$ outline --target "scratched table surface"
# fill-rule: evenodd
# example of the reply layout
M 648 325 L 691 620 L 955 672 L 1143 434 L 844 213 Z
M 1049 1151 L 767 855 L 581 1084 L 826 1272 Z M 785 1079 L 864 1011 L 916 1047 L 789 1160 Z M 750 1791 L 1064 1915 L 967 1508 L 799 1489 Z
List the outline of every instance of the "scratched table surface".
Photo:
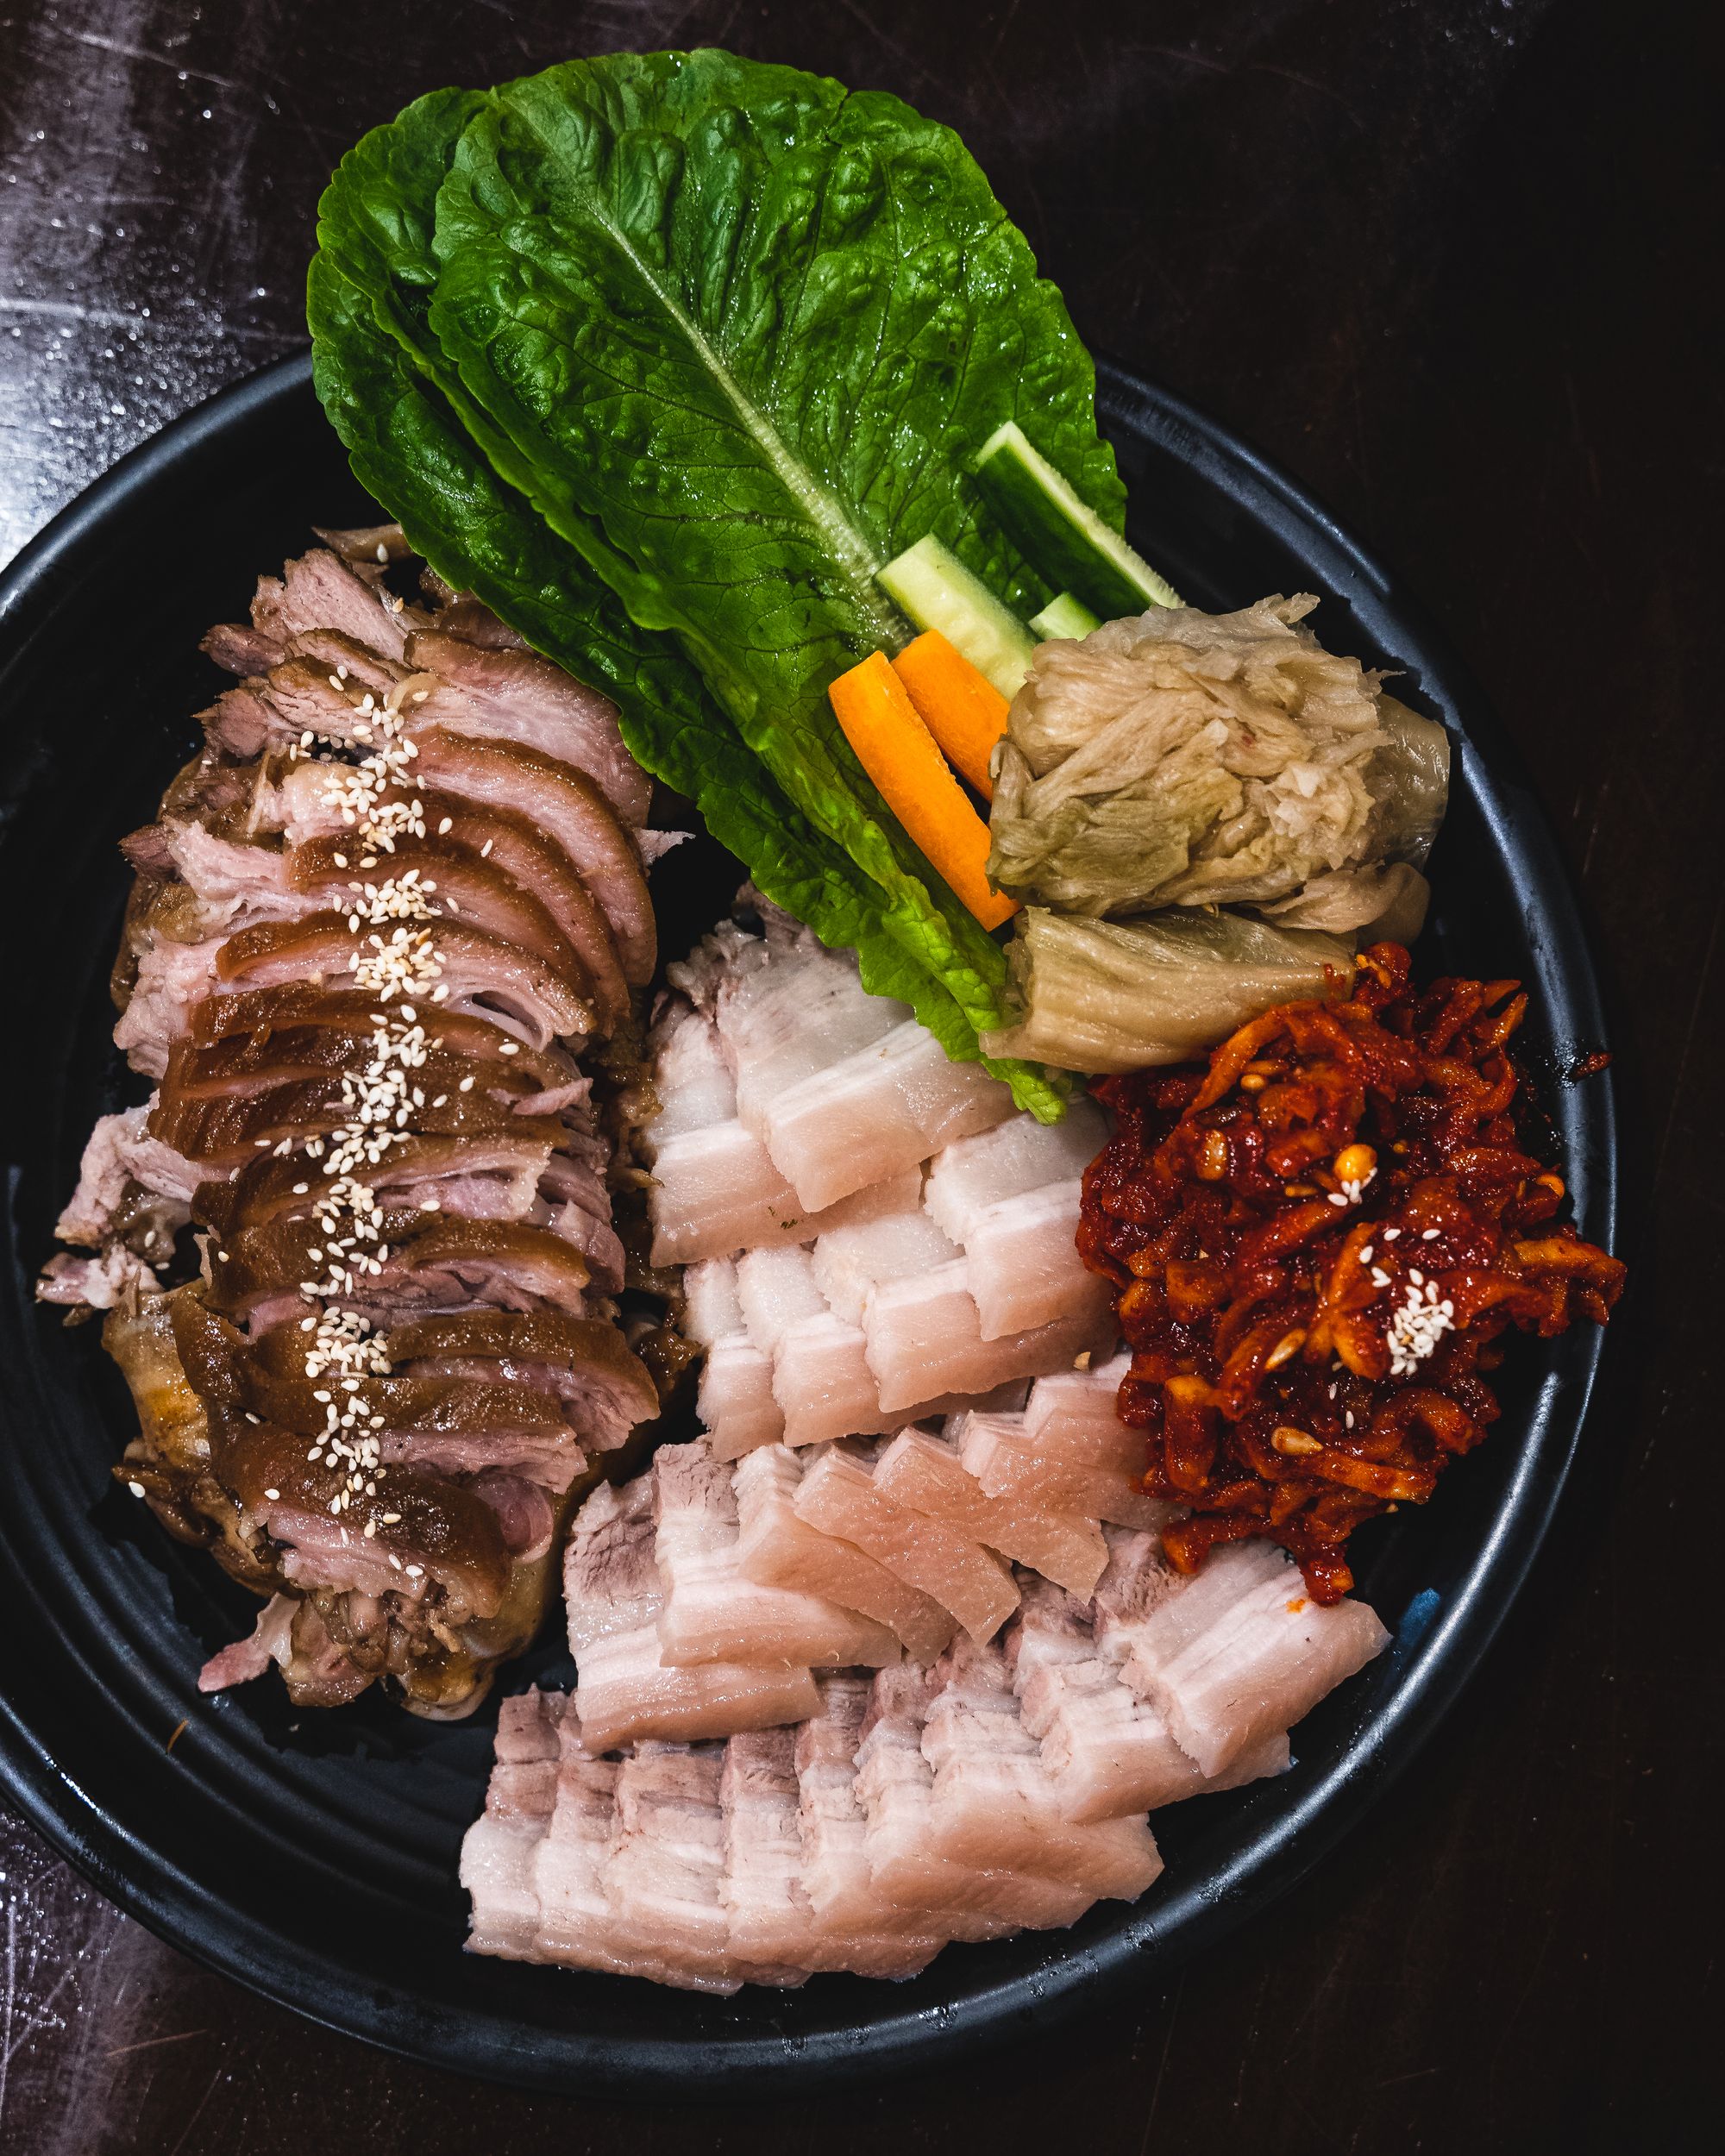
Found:
M 1717 0 L 1627 9 L 1608 0 L 0 0 L 0 559 L 161 422 L 303 339 L 300 293 L 318 190 L 345 146 L 423 89 L 508 77 L 575 53 L 712 41 L 894 90 L 962 129 L 1089 337 L 1217 413 L 1290 467 L 1413 580 L 1505 713 L 1580 881 L 1608 981 L 1630 1136 L 1634 1279 L 1580 1474 L 1546 1558 L 1484 1677 L 1415 1771 L 1315 1878 L 1224 1948 L 1071 2032 L 941 2076 L 774 2107 L 642 2111 L 512 2096 L 402 2064 L 314 2028 L 200 1969 L 107 1905 L 19 1821 L 1 1813 L 0 2150 L 45 2156 L 611 2152 L 940 2150 L 956 2131 L 991 2147 L 1306 2152 L 1687 2148 L 1722 2078 L 1715 1984 L 1720 1727 L 1713 1482 L 1694 1478 L 1719 1438 L 1720 1155 L 1722 747 L 1717 681 L 1721 60 Z

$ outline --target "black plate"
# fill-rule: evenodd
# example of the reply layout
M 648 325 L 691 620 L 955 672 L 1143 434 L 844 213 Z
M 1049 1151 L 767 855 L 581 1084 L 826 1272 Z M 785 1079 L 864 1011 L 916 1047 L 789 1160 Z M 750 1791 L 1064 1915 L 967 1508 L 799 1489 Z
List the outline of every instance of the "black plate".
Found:
M 437 1727 L 369 1698 L 339 1714 L 293 1716 L 273 1681 L 204 1701 L 195 1672 L 255 1608 L 108 1479 L 133 1420 L 92 1327 L 67 1332 L 30 1296 L 93 1116 L 136 1094 L 110 1043 L 106 979 L 128 880 L 114 842 L 149 816 L 218 680 L 196 646 L 209 623 L 242 615 L 254 576 L 307 544 L 309 525 L 367 516 L 296 355 L 210 402 L 129 457 L 58 518 L 0 583 L 0 709 L 6 712 L 0 887 L 16 986 L 3 1114 L 11 1257 L 0 1306 L 0 1636 L 8 1641 L 0 1758 L 12 1799 L 111 1899 L 205 1962 L 325 2023 L 420 2059 L 531 2087 L 643 2095 L 779 2093 L 947 2058 L 1079 2012 L 1107 1991 L 1148 1984 L 1282 1891 L 1356 1821 L 1429 1734 L 1489 1645 L 1542 1539 L 1577 1442 L 1602 1346 L 1593 1326 L 1512 1357 L 1503 1420 L 1480 1453 L 1452 1471 L 1437 1504 L 1361 1534 L 1362 1589 L 1397 1633 L 1391 1650 L 1302 1725 L 1289 1777 L 1157 1815 L 1167 1874 L 1140 1906 L 1102 1905 L 1069 1932 L 945 1951 L 922 1977 L 898 1987 L 827 1976 L 790 1995 L 750 1990 L 730 2002 L 465 1956 L 456 1850 L 482 1796 L 492 1718 Z M 1524 976 L 1536 993 L 1529 1030 L 1585 1232 L 1612 1240 L 1616 1156 L 1609 1080 L 1564 1085 L 1560 1067 L 1603 1034 L 1596 986 L 1570 890 L 1542 817 L 1477 690 L 1394 580 L 1286 477 L 1190 407 L 1112 367 L 1103 373 L 1101 411 L 1132 491 L 1133 539 L 1195 604 L 1236 606 L 1267 592 L 1317 591 L 1325 642 L 1403 670 L 1397 692 L 1447 722 L 1461 744 L 1423 964 Z M 696 889 L 686 871 L 666 920 L 666 948 L 724 902 L 722 872 Z

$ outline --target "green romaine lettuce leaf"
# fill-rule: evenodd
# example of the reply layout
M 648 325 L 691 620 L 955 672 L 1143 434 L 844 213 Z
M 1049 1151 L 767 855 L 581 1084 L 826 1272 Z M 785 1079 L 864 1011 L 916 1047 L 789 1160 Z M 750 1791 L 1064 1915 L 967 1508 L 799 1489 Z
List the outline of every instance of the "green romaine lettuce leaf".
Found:
M 464 392 L 427 328 L 425 304 L 435 269 L 430 252 L 430 204 L 461 130 L 485 100 L 476 93 L 443 91 L 423 99 L 350 152 L 325 196 L 308 294 L 318 392 L 364 485 L 399 517 L 411 541 L 451 583 L 474 590 L 539 648 L 617 699 L 631 752 L 698 804 L 712 834 L 747 862 L 758 886 L 833 945 L 856 947 L 865 986 L 907 1001 L 955 1058 L 977 1057 L 976 1028 L 916 943 L 884 928 L 876 891 L 841 849 L 796 812 L 669 640 L 637 628 L 616 599 L 503 477 L 510 455 Z M 1025 1105 L 1046 1117 L 1062 1112 L 1060 1083 L 1018 1063 L 985 1059 Z

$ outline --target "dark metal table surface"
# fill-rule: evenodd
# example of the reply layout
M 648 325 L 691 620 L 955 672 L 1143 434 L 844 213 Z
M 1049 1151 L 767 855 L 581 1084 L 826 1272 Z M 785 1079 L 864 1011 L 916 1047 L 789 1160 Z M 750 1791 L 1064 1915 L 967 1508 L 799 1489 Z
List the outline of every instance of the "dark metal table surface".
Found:
M 955 2135 L 1004 2151 L 1477 2152 L 1697 2147 L 1722 2087 L 1716 1982 L 1721 1700 L 1715 1497 L 1725 1329 L 1713 1308 L 1725 1211 L 1717 1119 L 1725 1007 L 1725 750 L 1718 713 L 1721 99 L 1725 77 L 1718 0 L 0 0 L 0 560 L 100 470 L 169 417 L 302 339 L 300 289 L 318 189 L 347 143 L 424 88 L 509 76 L 573 53 L 713 41 L 891 89 L 961 128 L 1091 339 L 1214 411 L 1289 466 L 1411 577 L 1485 682 L 1527 756 L 1584 892 L 1607 977 L 1629 1118 L 1633 1279 L 1581 1475 L 1536 1581 L 1481 1683 L 1371 1825 L 1291 1899 L 1213 1956 L 1085 2028 L 958 2072 L 822 2103 L 649 2114 L 519 2097 L 411 2068 L 306 2026 L 190 1964 L 106 1905 L 20 1823 L 1 1813 L 0 2150 L 43 2156 L 594 2151 L 945 2149 Z

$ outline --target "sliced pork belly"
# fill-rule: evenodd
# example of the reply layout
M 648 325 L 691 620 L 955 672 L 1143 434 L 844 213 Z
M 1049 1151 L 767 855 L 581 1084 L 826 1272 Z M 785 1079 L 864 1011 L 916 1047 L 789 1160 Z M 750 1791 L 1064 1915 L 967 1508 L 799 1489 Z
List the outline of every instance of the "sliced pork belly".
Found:
M 651 794 L 651 777 L 629 754 L 620 736 L 616 705 L 535 653 L 521 649 L 490 648 L 443 632 L 441 626 L 411 633 L 405 647 L 405 661 L 415 672 L 434 674 L 447 688 L 435 688 L 425 707 L 430 717 L 457 734 L 481 735 L 528 747 L 583 773 L 602 791 L 625 824 L 637 829 L 646 823 Z
M 963 1627 L 978 1639 L 991 1637 L 1017 1606 L 1018 1592 L 1007 1564 L 973 1538 L 937 1519 L 898 1504 L 878 1483 L 870 1462 L 846 1449 L 835 1448 L 821 1455 L 803 1478 L 793 1501 L 797 1517 L 822 1533 L 854 1543 L 909 1585 L 951 1612 Z
M 1107 1552 L 1096 1521 L 1051 1509 L 1029 1495 L 989 1497 L 966 1468 L 955 1443 L 914 1430 L 906 1430 L 885 1450 L 875 1470 L 875 1484 L 900 1506 L 943 1522 L 957 1532 L 1039 1572 L 1076 1594 L 1088 1595 L 1106 1565 Z
M 534 749 L 511 743 L 476 740 L 434 727 L 415 734 L 415 778 L 419 786 L 525 818 L 561 851 L 610 922 L 625 980 L 639 983 L 650 979 L 656 959 L 654 917 L 637 849 L 601 792 L 585 774 Z
M 1176 1741 L 1158 1710 L 1136 1697 L 1098 1652 L 1088 1604 L 1043 1581 L 1026 1584 L 1021 1610 L 1005 1642 L 1025 1729 L 1040 1743 L 1041 1758 L 1065 1818 L 1079 1823 L 1138 1814 L 1197 1794 L 1225 1789 L 1286 1771 L 1290 1760 L 1286 1732 L 1275 1733 L 1245 1750 L 1220 1775 L 1209 1779 Z
M 907 1664 L 879 1671 L 875 1678 L 857 1754 L 856 1797 L 865 1820 L 864 1846 L 874 1889 L 909 1922 L 969 1941 L 1001 1936 L 1020 1928 L 1064 1927 L 1083 1912 L 1094 1897 L 1083 1891 L 1011 1869 L 986 1850 L 980 1865 L 937 1850 L 933 1821 L 935 1772 L 922 1747 L 930 1698 L 942 1688 L 929 1671 Z
M 662 1663 L 656 1626 L 605 1638 L 580 1658 L 577 1701 L 590 1743 L 608 1750 L 651 1739 L 682 1741 L 716 1738 L 799 1720 L 814 1709 L 816 1696 L 809 1668 L 715 1663 L 672 1668 Z
M 978 1219 L 1000 1203 L 1079 1176 L 1101 1150 L 1107 1135 L 1107 1119 L 1095 1101 L 1082 1097 L 1073 1101 L 1061 1123 L 1045 1125 L 1026 1112 L 1013 1114 L 988 1129 L 946 1145 L 930 1163 L 924 1199 L 929 1215 L 960 1250 L 966 1247 Z
M 657 1621 L 662 1661 L 673 1665 L 732 1663 L 747 1665 L 878 1666 L 898 1658 L 900 1642 L 887 1627 L 824 1598 L 762 1584 L 743 1573 L 740 1567 L 738 1510 L 730 1465 L 716 1461 L 704 1443 L 660 1447 L 650 1467 L 656 1534 L 655 1559 L 666 1597 Z
M 981 1338 L 987 1342 L 1057 1321 L 1087 1306 L 1093 1295 L 1095 1283 L 1076 1247 L 1082 1186 L 1077 1178 L 999 1200 L 973 1219 L 966 1245 L 969 1283 L 979 1313 Z
M 913 1913 L 900 1907 L 875 1887 L 869 1865 L 866 1816 L 858 1797 L 856 1758 L 871 1688 L 869 1680 L 845 1673 L 818 1676 L 821 1708 L 794 1732 L 794 1764 L 801 1858 L 801 1883 L 819 1938 L 837 1952 L 831 1965 L 873 1977 L 901 1977 L 915 1973 L 938 1952 L 944 1936 L 931 1925 L 919 1931 Z
M 844 1324 L 828 1310 L 809 1251 L 795 1247 L 746 1251 L 737 1264 L 737 1301 L 750 1343 L 771 1360 L 771 1388 L 781 1418 L 780 1435 L 791 1445 L 809 1445 L 853 1434 L 874 1432 L 884 1426 L 876 1383 L 867 1363 L 865 1338 L 858 1327 Z M 734 1353 L 726 1359 L 735 1370 L 740 1359 Z M 727 1432 L 727 1451 L 736 1442 Z
M 686 1131 L 664 1139 L 654 1158 L 648 1207 L 654 1231 L 652 1261 L 656 1265 L 687 1263 L 749 1250 L 807 1241 L 834 1225 L 914 1205 L 920 1180 L 914 1168 L 895 1181 L 863 1189 L 823 1213 L 811 1213 L 769 1159 L 762 1145 L 737 1121 L 731 1120 Z
M 1207 1776 L 1220 1775 L 1246 1752 L 1302 1720 L 1328 1692 L 1381 1651 L 1389 1636 L 1369 1606 L 1349 1598 L 1327 1609 L 1309 1600 L 1297 1568 L 1277 1546 L 1255 1539 L 1226 1545 L 1210 1552 L 1200 1571 L 1163 1596 L 1138 1627 L 1121 1673 L 1127 1686 L 1161 1711 L 1176 1739 Z
M 720 1892 L 724 1870 L 724 1822 L 718 1798 L 724 1753 L 719 1745 L 647 1742 L 620 1764 L 615 1782 L 616 1832 L 605 1861 L 605 1884 L 618 1942 L 626 1945 L 637 1971 L 683 1988 L 726 1994 L 738 1989 L 744 1975 L 734 1968 L 730 1951 L 729 1919 Z M 583 1728 L 590 1745 L 594 1738 L 583 1716 Z
M 720 1663 L 669 1668 L 662 1660 L 657 1623 L 665 1599 L 654 1556 L 651 1477 L 643 1476 L 621 1491 L 601 1485 L 578 1514 L 565 1560 L 565 1591 L 571 1648 L 578 1664 L 577 1705 L 586 1743 L 597 1752 L 645 1739 L 687 1739 L 717 1737 L 800 1720 L 813 1709 L 817 1698 L 807 1667 L 747 1667 Z
M 697 1389 L 697 1410 L 716 1459 L 735 1462 L 758 1447 L 779 1445 L 785 1436 L 785 1417 L 774 1392 L 773 1359 L 758 1348 L 746 1332 L 738 1332 L 722 1338 L 708 1347 Z
M 534 1958 L 610 1973 L 656 1974 L 653 1964 L 643 1965 L 637 1940 L 618 1925 L 606 1887 L 607 1867 L 617 1833 L 616 1788 L 619 1763 L 593 1755 L 581 1738 L 578 1714 L 570 1700 L 562 1716 L 554 1804 L 547 1828 L 533 1852 L 533 1887 L 538 1918 Z
M 550 1308 L 523 1313 L 478 1309 L 409 1319 L 391 1328 L 386 1349 L 398 1372 L 407 1376 L 472 1380 L 527 1392 L 543 1392 L 558 1400 L 583 1442 L 597 1451 L 612 1450 L 622 1444 L 633 1428 L 658 1413 L 658 1398 L 651 1377 L 612 1324 Z
M 974 1869 L 999 1864 L 1082 1892 L 1085 1898 L 1136 1899 L 1160 1873 L 1163 1864 L 1144 1819 L 1118 1817 L 1081 1826 L 1068 1821 L 1035 1738 L 1024 1727 L 1002 1650 L 961 1641 L 946 1653 L 932 1675 L 940 1685 L 929 1702 L 921 1740 L 922 1752 L 934 1771 L 929 1824 L 935 1852 Z
M 768 1143 L 776 1103 L 800 1082 L 851 1051 L 873 1043 L 910 1014 L 905 1006 L 868 994 L 849 956 L 827 952 L 807 931 L 784 940 L 774 939 L 748 948 L 749 962 L 732 964 L 719 987 L 713 1007 L 725 1055 L 737 1080 L 737 1116 L 752 1133 Z
M 646 1476 L 623 1486 L 602 1482 L 585 1501 L 574 1520 L 564 1557 L 564 1588 L 570 1649 L 579 1664 L 590 1648 L 607 1639 L 652 1627 L 663 1604 L 663 1592 L 655 1561 L 651 1486 Z
M 1056 1322 L 985 1341 L 966 1260 L 960 1259 L 904 1279 L 885 1282 L 872 1292 L 863 1319 L 869 1364 L 877 1378 L 883 1410 L 903 1409 L 941 1395 L 986 1394 L 1008 1380 L 1070 1367 L 1076 1355 L 1094 1351 L 1112 1341 L 1114 1323 L 1106 1282 L 1091 1279 L 1082 1303 Z
M 470 1946 L 474 1951 L 514 1959 L 536 1958 L 541 1907 L 535 1877 L 536 1858 L 549 1827 L 556 1801 L 559 1774 L 559 1727 L 566 1704 L 560 1695 L 534 1690 L 500 1703 L 494 1759 L 484 1812 L 463 1837 L 459 1877 L 472 1902 Z
M 830 1600 L 873 1620 L 896 1637 L 916 1660 L 931 1664 L 950 1640 L 956 1622 L 950 1612 L 852 1542 L 828 1535 L 800 1517 L 794 1503 L 805 1474 L 805 1462 L 781 1445 L 753 1451 L 737 1463 L 733 1486 L 738 1510 L 737 1562 L 745 1576 L 768 1587 Z
M 958 1418 L 951 1432 L 965 1468 L 989 1499 L 1029 1511 L 1145 1529 L 1160 1528 L 1172 1507 L 1145 1495 L 1140 1486 L 1143 1470 L 1142 1434 L 1120 1426 L 1123 1436 L 1131 1440 L 1131 1468 L 1100 1465 L 1054 1451 L 1027 1432 L 1026 1416 L 977 1412 Z M 1101 1570 L 1084 1586 L 1062 1579 L 1074 1592 L 1089 1593 Z
M 810 1210 L 821 1211 L 872 1184 L 899 1175 L 956 1139 L 998 1122 L 1011 1111 L 1011 1094 L 977 1065 L 951 1062 L 935 1037 L 913 1019 L 907 1019 L 876 1040 L 831 1062 L 778 1094 L 760 1112 L 760 1132 L 768 1151 Z
M 872 1290 L 885 1282 L 913 1277 L 955 1260 L 962 1254 L 917 1200 L 904 1208 L 831 1227 L 816 1239 L 812 1254 L 813 1276 L 833 1314 L 852 1326 L 861 1326 Z
M 729 1953 L 750 1968 L 754 1980 L 794 1985 L 812 1967 L 850 1965 L 843 1940 L 824 1935 L 815 1923 L 803 1882 L 794 1732 L 781 1729 L 737 1735 L 726 1742 L 719 1785 L 724 1856 L 719 1896 L 727 1918 Z
M 736 1120 L 736 1084 L 712 1018 L 679 997 L 673 997 L 655 1022 L 649 1037 L 657 1112 L 643 1125 L 643 1139 L 650 1159 L 667 1141 L 691 1131 Z
M 683 1304 L 682 1331 L 692 1344 L 709 1351 L 720 1340 L 747 1331 L 738 1294 L 737 1266 L 730 1257 L 701 1261 L 686 1268 L 682 1276 Z

